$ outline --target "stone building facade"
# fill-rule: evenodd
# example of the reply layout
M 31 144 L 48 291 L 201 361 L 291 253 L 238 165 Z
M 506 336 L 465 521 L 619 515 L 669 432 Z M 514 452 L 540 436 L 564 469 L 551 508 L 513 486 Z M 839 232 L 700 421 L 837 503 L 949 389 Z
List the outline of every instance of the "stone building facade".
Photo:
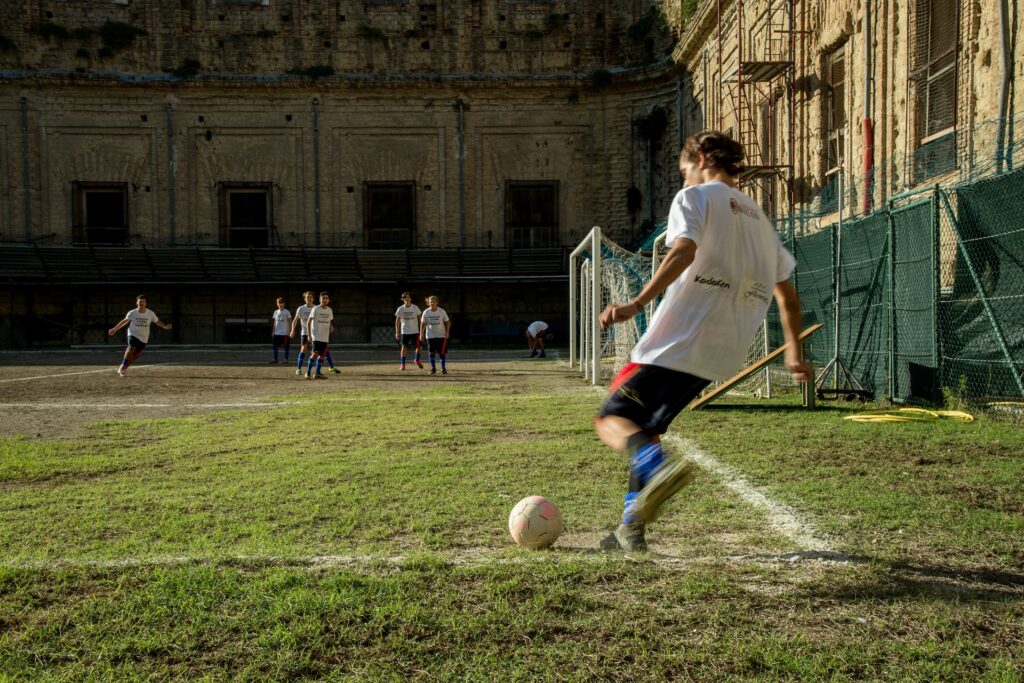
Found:
M 680 141 L 675 112 L 683 96 L 670 56 L 675 39 L 656 1 L 370 0 L 21 0 L 0 6 L 0 178 L 0 241 L 53 243 L 116 242 L 139 245 L 399 248 L 528 247 L 575 244 L 595 224 L 607 226 L 616 238 L 627 242 L 664 211 L 675 185 L 674 157 Z M 653 113 L 665 120 L 652 144 L 639 124 Z M 124 230 L 106 231 L 95 219 L 123 223 Z

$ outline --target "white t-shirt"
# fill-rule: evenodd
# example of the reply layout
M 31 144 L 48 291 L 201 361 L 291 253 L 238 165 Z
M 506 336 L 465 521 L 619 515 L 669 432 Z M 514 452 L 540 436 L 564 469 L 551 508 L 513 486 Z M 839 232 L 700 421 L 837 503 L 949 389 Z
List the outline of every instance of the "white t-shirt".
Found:
M 311 309 L 309 324 L 309 336 L 312 341 L 316 341 L 325 342 L 329 341 L 331 323 L 333 320 L 333 311 L 329 306 L 317 305 Z
M 549 326 L 546 322 L 540 321 L 535 321 L 528 326 L 527 330 L 532 337 L 536 337 L 540 334 L 547 330 Z
M 305 304 L 302 304 L 297 308 L 295 316 L 299 319 L 301 328 L 301 335 L 308 336 L 307 320 L 313 308 Z
M 645 333 L 634 348 L 631 358 L 634 362 L 665 367 L 715 381 L 726 379 L 743 366 L 749 346 L 770 305 L 775 284 L 789 278 L 795 266 L 795 259 L 782 245 L 772 225 L 751 198 L 719 180 L 681 189 L 672 202 L 667 229 L 666 246 L 671 247 L 678 238 L 688 238 L 698 245 L 694 261 L 667 289 Z
M 144 313 L 136 309 L 132 309 L 126 314 L 125 319 L 130 321 L 128 328 L 128 336 L 133 337 L 144 343 L 148 343 L 148 340 L 152 323 L 159 321 L 157 314 L 149 308 Z
M 415 304 L 411 304 L 407 307 L 402 305 L 395 311 L 395 316 L 401 320 L 400 334 L 415 334 L 419 332 L 419 318 L 421 311 Z
M 274 330 L 274 335 L 284 335 L 286 336 L 290 334 L 290 324 L 292 317 L 291 313 L 286 309 L 278 309 L 273 312 Z
M 439 307 L 435 310 L 427 309 L 422 312 L 422 321 L 426 326 L 426 331 L 425 336 L 427 339 L 434 338 L 442 338 L 446 336 L 444 323 L 450 320 L 444 309 Z

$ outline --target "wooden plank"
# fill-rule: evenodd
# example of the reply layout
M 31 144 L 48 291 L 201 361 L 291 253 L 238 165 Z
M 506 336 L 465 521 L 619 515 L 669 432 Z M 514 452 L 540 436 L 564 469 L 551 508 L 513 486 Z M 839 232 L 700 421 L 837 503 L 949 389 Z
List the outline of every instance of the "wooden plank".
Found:
M 755 372 L 761 369 L 784 353 L 789 344 L 784 344 L 727 380 L 717 388 L 701 397 L 689 406 L 689 410 L 697 410 L 706 405 Z M 798 337 L 798 341 L 803 341 L 823 327 L 822 323 L 817 323 L 805 329 Z

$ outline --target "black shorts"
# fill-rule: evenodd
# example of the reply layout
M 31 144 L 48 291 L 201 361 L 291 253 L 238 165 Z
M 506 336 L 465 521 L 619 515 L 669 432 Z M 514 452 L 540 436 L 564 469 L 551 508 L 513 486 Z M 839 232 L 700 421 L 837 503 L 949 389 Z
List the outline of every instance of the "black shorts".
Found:
M 613 415 L 628 419 L 640 426 L 643 431 L 652 436 L 663 434 L 677 415 L 710 384 L 710 380 L 658 366 L 629 363 L 622 370 L 612 383 L 610 393 L 598 413 L 599 417 Z
M 316 354 L 323 355 L 326 353 L 328 346 L 328 342 L 324 341 L 312 341 L 312 352 Z
M 418 346 L 419 342 L 419 337 L 418 333 L 413 333 L 409 334 L 401 334 L 400 340 L 400 344 L 407 347 L 410 346 Z
M 309 342 L 309 340 L 308 335 L 304 334 L 302 334 L 300 340 L 300 345 L 302 346 L 306 346 Z
M 288 346 L 288 342 L 289 338 L 287 335 L 279 335 L 275 334 L 273 337 L 273 347 L 278 348 Z
M 128 338 L 128 346 L 136 351 L 141 353 L 147 346 L 147 342 L 143 342 L 136 337 L 129 335 Z
M 439 353 L 446 353 L 446 338 L 442 337 L 435 337 L 426 339 L 428 348 L 430 354 Z

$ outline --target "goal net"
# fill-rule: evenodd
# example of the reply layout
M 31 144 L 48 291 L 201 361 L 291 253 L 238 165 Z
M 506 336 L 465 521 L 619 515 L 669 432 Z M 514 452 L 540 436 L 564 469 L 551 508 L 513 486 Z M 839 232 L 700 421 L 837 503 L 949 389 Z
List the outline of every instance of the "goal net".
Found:
M 650 280 L 664 254 L 664 234 L 657 238 L 650 253 L 629 251 L 602 235 L 600 228 L 595 226 L 570 255 L 570 364 L 581 371 L 584 377 L 595 384 L 609 381 L 629 359 L 630 352 L 646 329 L 648 322 L 660 300 L 649 304 L 646 309 L 631 320 L 602 330 L 599 321 L 600 312 L 609 304 L 628 302 L 637 295 Z M 773 377 L 772 365 L 752 375 L 728 392 L 767 398 L 771 396 L 773 384 L 782 378 Z M 748 351 L 746 365 L 750 365 L 769 353 L 768 323 L 764 322 L 760 327 Z

